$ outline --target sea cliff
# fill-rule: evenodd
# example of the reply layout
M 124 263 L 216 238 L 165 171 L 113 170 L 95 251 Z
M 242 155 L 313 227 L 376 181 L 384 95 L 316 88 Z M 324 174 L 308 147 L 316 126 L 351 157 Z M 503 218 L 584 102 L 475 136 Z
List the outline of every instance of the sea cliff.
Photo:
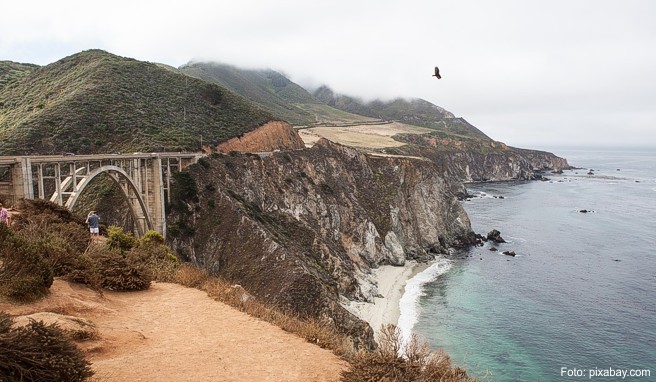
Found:
M 371 301 L 378 293 L 371 271 L 383 264 L 402 265 L 409 259 L 429 260 L 434 254 L 447 252 L 448 248 L 462 246 L 472 242 L 470 223 L 453 190 L 462 188 L 462 184 L 450 184 L 430 162 L 415 159 L 376 157 L 323 139 L 310 149 L 257 155 L 247 154 L 212 155 L 188 170 L 189 177 L 178 177 L 173 193 L 175 197 L 169 218 L 171 243 L 182 256 L 233 282 L 238 283 L 256 297 L 308 317 L 321 318 L 334 322 L 337 328 L 349 334 L 361 345 L 373 346 L 373 332 L 369 326 L 343 307 L 346 301 Z

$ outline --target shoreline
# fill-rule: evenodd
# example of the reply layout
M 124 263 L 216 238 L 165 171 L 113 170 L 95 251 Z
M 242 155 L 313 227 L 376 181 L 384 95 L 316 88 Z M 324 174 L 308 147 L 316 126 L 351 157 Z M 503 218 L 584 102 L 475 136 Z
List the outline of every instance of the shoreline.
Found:
M 374 331 L 376 340 L 382 326 L 388 324 L 398 325 L 400 314 L 400 301 L 405 292 L 405 288 L 407 281 L 411 279 L 421 272 L 430 267 L 433 263 L 420 263 L 407 261 L 404 266 L 383 265 L 371 272 L 378 289 L 378 297 L 374 297 L 372 302 L 350 302 L 349 309 L 361 319 L 368 322 Z

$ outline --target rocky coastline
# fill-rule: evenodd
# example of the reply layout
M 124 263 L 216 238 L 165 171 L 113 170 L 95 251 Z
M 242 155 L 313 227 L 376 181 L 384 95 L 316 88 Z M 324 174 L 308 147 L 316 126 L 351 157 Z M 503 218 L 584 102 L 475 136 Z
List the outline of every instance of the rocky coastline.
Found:
M 311 148 L 286 151 L 271 150 L 260 154 L 230 152 L 226 154 L 213 154 L 187 170 L 187 178 L 177 180 L 171 193 L 175 196 L 169 217 L 170 243 L 178 254 L 217 275 L 241 285 L 255 297 L 304 317 L 325 320 L 353 338 L 357 346 L 374 347 L 376 326 L 398 320 L 398 303 L 406 281 L 438 256 L 448 255 L 458 249 L 481 243 L 481 236 L 474 233 L 460 201 L 469 196 L 462 177 L 450 175 L 437 162 L 403 157 L 385 157 L 366 154 L 359 150 L 321 139 Z M 567 165 L 566 161 L 550 160 L 539 165 L 559 168 Z M 514 175 L 501 171 L 499 177 Z

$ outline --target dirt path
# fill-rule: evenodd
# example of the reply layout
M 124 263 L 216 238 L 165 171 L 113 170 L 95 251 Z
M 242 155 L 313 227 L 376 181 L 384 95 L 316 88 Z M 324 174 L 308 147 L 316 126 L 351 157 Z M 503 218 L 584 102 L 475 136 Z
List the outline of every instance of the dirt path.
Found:
M 263 321 L 251 317 L 211 298 L 201 291 L 167 283 L 154 283 L 148 291 L 126 293 L 108 292 L 102 297 L 83 287 L 57 280 L 51 289 L 52 295 L 40 303 L 18 307 L 0 303 L 0 309 L 15 315 L 32 313 L 38 311 L 49 311 L 88 318 L 97 325 L 100 335 L 100 340 L 83 343 L 96 372 L 96 380 L 100 382 L 131 381 L 337 381 L 341 370 L 348 365 L 331 353 Z

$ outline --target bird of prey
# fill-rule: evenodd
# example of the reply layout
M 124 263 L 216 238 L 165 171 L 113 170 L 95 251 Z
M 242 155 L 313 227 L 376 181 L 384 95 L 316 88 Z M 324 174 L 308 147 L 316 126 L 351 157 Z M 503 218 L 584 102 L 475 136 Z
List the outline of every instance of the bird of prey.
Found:
M 431 76 L 435 76 L 437 79 L 441 79 L 441 77 L 439 71 L 439 69 L 436 65 L 435 70 L 435 74 Z

